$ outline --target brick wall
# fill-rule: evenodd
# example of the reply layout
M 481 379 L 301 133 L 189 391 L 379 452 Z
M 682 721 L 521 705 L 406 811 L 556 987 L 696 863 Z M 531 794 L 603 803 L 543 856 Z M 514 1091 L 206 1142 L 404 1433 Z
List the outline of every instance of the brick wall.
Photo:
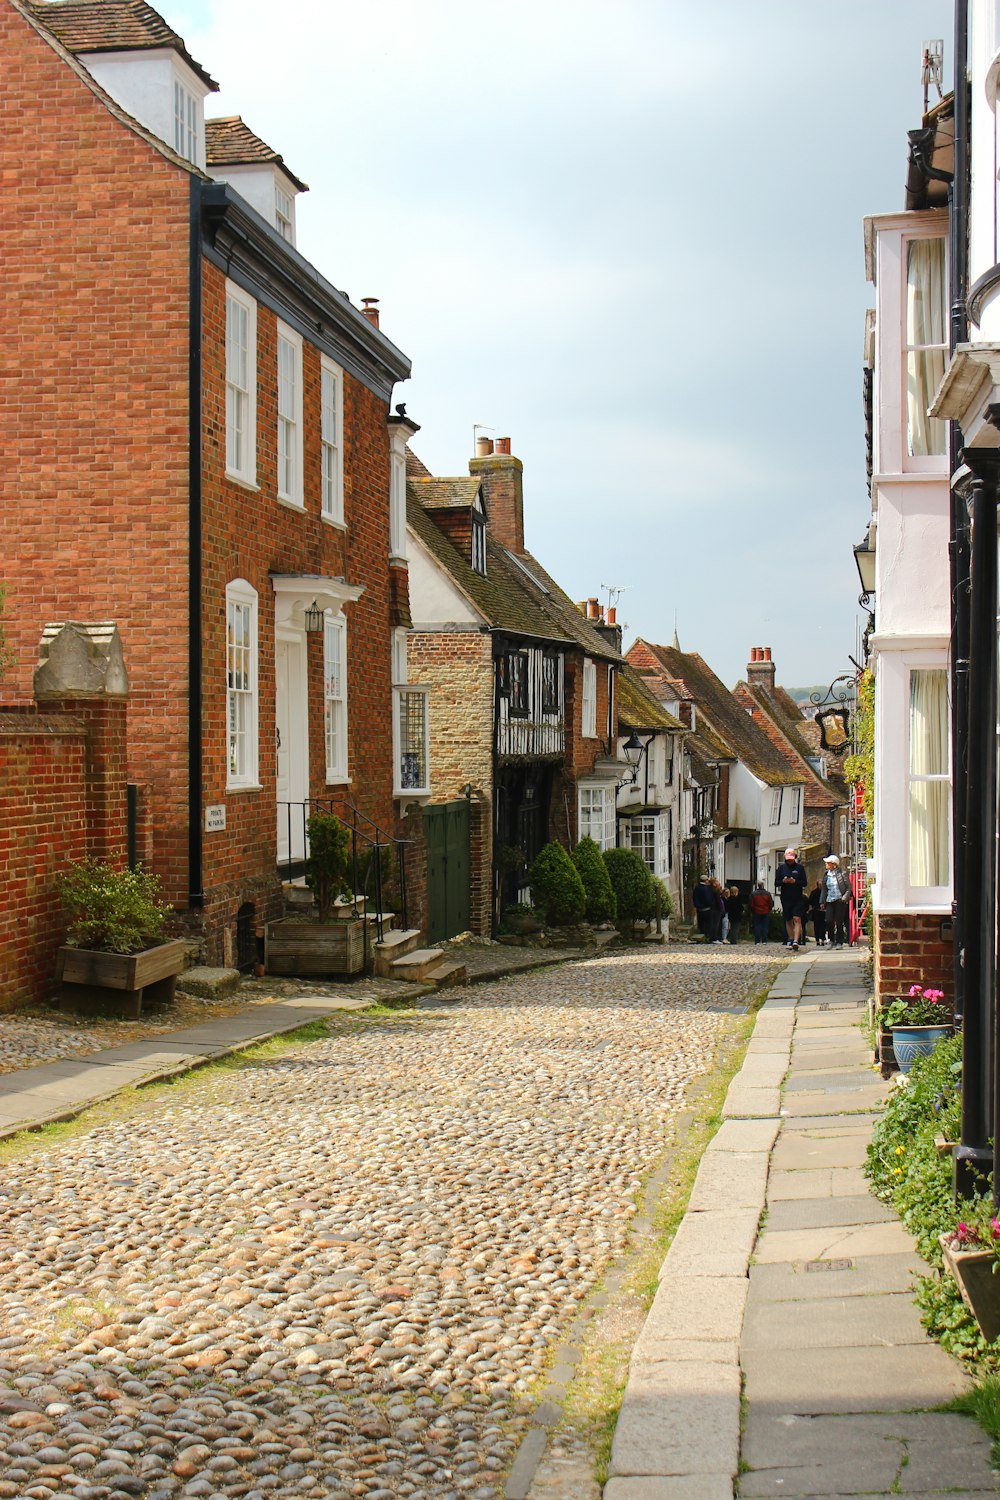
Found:
M 0 903 L 0 1012 L 43 1001 L 54 989 L 55 954 L 65 935 L 65 918 L 55 888 L 56 875 L 70 864 L 92 855 L 119 866 L 124 863 L 127 835 L 125 805 L 126 706 L 124 700 L 68 700 L 39 712 L 29 705 L 0 709 L 0 868 L 4 872 L 3 899 Z
M 203 463 L 204 523 L 203 572 L 203 659 L 204 801 L 227 806 L 227 828 L 204 836 L 205 950 L 210 961 L 222 961 L 231 944 L 237 909 L 252 900 L 259 922 L 278 914 L 280 899 L 276 865 L 275 600 L 270 574 L 317 574 L 365 585 L 361 598 L 347 606 L 348 784 L 327 782 L 324 731 L 323 634 L 307 635 L 309 797 L 332 801 L 346 814 L 351 802 L 387 835 L 413 837 L 412 823 L 393 802 L 391 628 L 401 612 L 408 613 L 405 569 L 389 569 L 389 450 L 387 405 L 347 372 L 343 379 L 344 529 L 321 519 L 320 351 L 303 341 L 303 511 L 298 511 L 277 500 L 277 317 L 263 305 L 257 309 L 257 492 L 225 478 L 225 277 L 212 263 L 204 264 Z M 240 577 L 249 582 L 258 594 L 259 789 L 227 790 L 226 672 L 226 584 Z M 419 882 L 418 859 L 410 851 L 407 870 Z M 410 884 L 419 911 L 419 884 Z
M 4 537 L 3 577 L 8 587 L 5 620 L 19 663 L 3 684 L 6 700 L 28 704 L 40 628 L 46 620 L 115 619 L 129 644 L 131 777 L 151 785 L 153 865 L 163 874 L 171 900 L 186 893 L 186 843 L 172 840 L 168 812 L 186 799 L 187 598 L 188 226 L 189 175 L 123 124 L 6 0 L 0 0 L 0 54 L 3 58 L 0 125 L 8 162 L 30 165 L 30 186 L 11 187 L 4 202 L 3 263 L 8 296 L 0 300 L 0 346 L 6 351 L 12 377 L 0 386 L 0 423 L 9 452 L 18 456 L 0 484 Z
M 881 1004 L 906 992 L 914 984 L 941 989 L 950 1001 L 954 995 L 953 944 L 940 938 L 941 915 L 914 914 L 876 914 L 874 920 L 876 993 Z
M 470 836 L 471 930 L 480 934 L 490 934 L 492 903 L 492 809 L 493 787 L 492 733 L 493 718 L 493 669 L 490 635 L 478 631 L 414 632 L 409 641 L 409 674 L 412 682 L 430 687 L 430 753 L 433 800 L 440 803 L 464 796 L 467 784 L 472 786 L 472 815 Z

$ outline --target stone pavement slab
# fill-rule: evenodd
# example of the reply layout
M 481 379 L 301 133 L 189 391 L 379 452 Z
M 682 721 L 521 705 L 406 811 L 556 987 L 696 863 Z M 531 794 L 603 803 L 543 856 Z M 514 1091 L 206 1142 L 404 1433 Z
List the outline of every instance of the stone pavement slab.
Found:
M 759 1088 L 742 1085 L 738 1075 L 729 1088 L 722 1111 L 723 1118 L 763 1118 L 777 1116 L 780 1108 L 780 1092 L 778 1088 Z
M 822 1092 L 841 1093 L 853 1088 L 867 1088 L 873 1085 L 872 1073 L 869 1067 L 859 1067 L 855 1058 L 852 1065 L 836 1068 L 811 1066 L 807 1069 L 797 1068 L 785 1085 L 786 1093 L 809 1092 Z
M 602 1500 L 732 1500 L 732 1482 L 727 1476 L 685 1476 L 612 1478 L 604 1488 Z
M 857 1195 L 808 1199 L 787 1200 L 773 1203 L 770 1208 L 767 1222 L 768 1230 L 777 1231 L 879 1223 L 898 1223 L 895 1212 L 868 1193 L 863 1191 Z
M 750 1285 L 745 1278 L 681 1277 L 667 1275 L 659 1284 L 641 1333 L 658 1339 L 739 1340 Z
M 803 1117 L 823 1118 L 844 1113 L 869 1111 L 873 1104 L 880 1102 L 884 1096 L 884 1089 L 879 1083 L 863 1084 L 849 1082 L 841 1086 L 831 1087 L 821 1091 L 806 1090 L 786 1093 L 782 1099 L 781 1114 L 788 1118 Z
M 911 1292 L 915 1276 L 925 1273 L 926 1266 L 912 1249 L 905 1254 L 851 1257 L 844 1261 L 755 1264 L 750 1271 L 751 1294 L 775 1302 L 790 1300 L 804 1302 L 833 1297 L 855 1296 L 864 1298 L 882 1293 Z
M 758 1120 L 724 1120 L 709 1145 L 706 1152 L 770 1152 L 780 1129 L 780 1122 L 776 1117 Z
M 609 1476 L 698 1476 L 721 1475 L 730 1479 L 737 1469 L 740 1396 L 739 1368 L 722 1364 L 675 1363 L 669 1360 L 655 1363 L 633 1362 L 612 1445 Z
M 772 1154 L 772 1168 L 791 1171 L 804 1169 L 833 1168 L 860 1168 L 865 1163 L 869 1132 L 862 1130 L 825 1137 L 801 1131 L 789 1132 L 783 1129 Z
M 799 1199 L 864 1195 L 868 1190 L 868 1182 L 861 1168 L 828 1168 L 789 1170 L 783 1169 L 777 1170 L 772 1167 L 769 1174 L 767 1194 L 769 1203 Z
M 750 1297 L 743 1324 L 742 1341 L 744 1350 L 770 1349 L 775 1350 L 813 1348 L 856 1348 L 905 1344 L 928 1345 L 928 1337 L 916 1316 L 911 1292 L 906 1291 L 862 1297 L 832 1297 L 810 1304 L 808 1310 L 793 1302 L 774 1303 L 756 1295 Z
M 765 1228 L 756 1247 L 755 1256 L 758 1264 L 850 1258 L 858 1256 L 897 1255 L 913 1249 L 913 1241 L 897 1220 L 889 1223 L 780 1231 Z
M 989 1454 L 990 1438 L 972 1418 L 961 1414 L 924 1412 L 880 1414 L 804 1416 L 786 1414 L 765 1416 L 753 1424 L 743 1447 L 743 1457 L 752 1470 L 792 1468 L 799 1469 L 811 1462 L 835 1461 L 847 1451 L 856 1452 L 862 1464 L 869 1457 L 876 1462 L 883 1444 L 898 1444 L 900 1460 L 904 1444 L 912 1452 L 923 1446 L 949 1453 L 964 1451 Z
M 754 1208 L 759 1215 L 759 1207 L 765 1193 L 768 1173 L 768 1158 L 765 1152 L 719 1152 L 703 1155 L 689 1202 L 689 1211 L 708 1211 L 723 1203 L 733 1208 Z
M 784 1350 L 779 1361 L 771 1349 L 742 1350 L 741 1357 L 745 1378 L 745 1390 L 752 1422 L 755 1405 L 764 1412 L 805 1414 L 901 1411 L 944 1404 L 968 1388 L 968 1377 L 940 1347 L 928 1342 L 923 1346 L 861 1347 Z
M 745 1278 L 754 1244 L 760 1209 L 737 1209 L 687 1213 L 675 1236 L 665 1261 L 666 1273 L 672 1276 L 699 1277 L 730 1277 Z

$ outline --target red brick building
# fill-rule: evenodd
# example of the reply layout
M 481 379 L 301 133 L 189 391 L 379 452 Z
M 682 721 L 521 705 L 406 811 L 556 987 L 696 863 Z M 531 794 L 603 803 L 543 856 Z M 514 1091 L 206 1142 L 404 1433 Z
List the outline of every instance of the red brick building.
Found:
M 570 848 L 588 834 L 604 849 L 616 844 L 616 792 L 623 773 L 617 754 L 616 677 L 622 661 L 618 628 L 601 625 L 595 600 L 582 607 L 573 603 L 524 545 L 522 465 L 503 438 L 496 444 L 480 439 L 483 452 L 469 462 L 469 476 L 436 478 L 411 453 L 407 491 L 410 533 L 413 678 L 430 687 L 430 738 L 435 800 L 469 796 L 473 810 L 470 926 L 487 933 L 498 916 L 501 892 L 506 903 L 526 894 L 526 870 L 543 845 L 553 838 Z
M 28 702 L 41 628 L 59 619 L 112 620 L 120 631 L 132 684 L 128 711 L 129 779 L 141 787 L 152 864 L 214 962 L 233 958 L 237 912 L 257 923 L 280 907 L 279 865 L 293 874 L 303 855 L 303 808 L 308 799 L 329 799 L 389 834 L 409 833 L 420 820 L 406 813 L 428 782 L 425 696 L 406 692 L 407 585 L 404 448 L 415 424 L 389 410 L 394 384 L 409 375 L 409 361 L 379 329 L 377 307 L 356 308 L 294 249 L 295 198 L 306 186 L 241 120 L 203 121 L 204 99 L 217 85 L 145 0 L 0 0 L 1 114 L 7 160 L 30 165 L 30 188 L 9 193 L 5 213 L 0 409 L 9 457 L 2 497 L 6 623 L 19 666 L 3 683 L 6 700 Z

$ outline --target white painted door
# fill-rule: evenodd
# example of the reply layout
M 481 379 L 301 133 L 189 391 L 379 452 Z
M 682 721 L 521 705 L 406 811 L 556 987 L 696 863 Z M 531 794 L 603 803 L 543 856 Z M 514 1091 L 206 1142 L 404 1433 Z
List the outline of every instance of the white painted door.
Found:
M 275 650 L 276 791 L 277 809 L 277 854 L 279 863 L 305 858 L 305 810 L 302 805 L 308 795 L 307 687 L 305 642 L 301 635 L 290 634 L 276 638 Z

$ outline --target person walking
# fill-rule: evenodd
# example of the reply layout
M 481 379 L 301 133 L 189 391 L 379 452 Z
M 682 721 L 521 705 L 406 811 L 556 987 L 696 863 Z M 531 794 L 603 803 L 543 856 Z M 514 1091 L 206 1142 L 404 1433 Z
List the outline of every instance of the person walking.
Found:
M 825 873 L 822 884 L 822 901 L 830 947 L 842 948 L 846 940 L 848 906 L 851 890 L 849 878 L 840 868 L 839 856 L 830 853 L 825 859 Z
M 767 890 L 763 880 L 758 880 L 757 885 L 750 898 L 749 904 L 752 916 L 754 939 L 755 945 L 766 944 L 769 940 L 769 924 L 770 914 L 774 907 L 774 899 Z
M 716 877 L 711 883 L 716 904 L 717 924 L 715 942 L 721 944 L 725 942 L 728 936 L 729 924 L 726 902 L 728 888 L 723 887 Z
M 744 913 L 744 903 L 742 894 L 736 885 L 731 885 L 726 900 L 726 908 L 729 921 L 729 929 L 728 940 L 730 944 L 736 944 L 738 940 L 739 927 Z
M 804 910 L 804 895 L 807 885 L 807 873 L 797 857 L 797 850 L 790 846 L 786 849 L 784 861 L 777 869 L 775 880 L 775 889 L 780 898 L 788 941 L 786 945 L 797 953 L 802 939 L 802 921 Z
M 814 936 L 817 946 L 824 946 L 826 938 L 826 915 L 822 905 L 823 897 L 823 881 L 818 878 L 807 897 L 808 916 L 813 925 Z

